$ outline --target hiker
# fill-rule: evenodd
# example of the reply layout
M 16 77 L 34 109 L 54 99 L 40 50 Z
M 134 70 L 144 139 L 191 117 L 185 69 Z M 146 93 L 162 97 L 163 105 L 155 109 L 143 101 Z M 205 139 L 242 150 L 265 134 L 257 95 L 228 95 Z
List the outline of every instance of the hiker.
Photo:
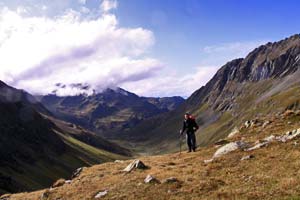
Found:
M 196 140 L 195 133 L 197 129 L 198 131 L 199 126 L 198 126 L 194 117 L 188 113 L 185 113 L 184 118 L 183 127 L 181 131 L 180 129 L 180 134 L 183 135 L 184 131 L 186 131 L 186 135 L 187 143 L 189 149 L 188 152 L 192 152 L 191 151 L 195 152 L 196 150 Z

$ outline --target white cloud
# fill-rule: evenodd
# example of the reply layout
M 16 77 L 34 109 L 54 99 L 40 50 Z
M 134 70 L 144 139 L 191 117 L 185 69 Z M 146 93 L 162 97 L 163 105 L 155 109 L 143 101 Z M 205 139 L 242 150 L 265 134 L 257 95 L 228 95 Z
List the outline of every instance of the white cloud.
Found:
M 18 6 L 16 10 L 17 13 L 21 15 L 24 14 L 28 14 L 29 12 L 29 8 L 28 7 Z
M 147 78 L 149 79 L 144 79 L 135 83 L 126 83 L 122 85 L 126 90 L 133 91 L 140 95 L 145 96 L 175 96 L 173 95 L 187 97 L 202 86 L 206 84 L 213 76 L 217 71 L 220 67 L 210 66 L 202 66 L 196 68 L 189 74 L 185 74 L 183 75 L 177 72 L 170 69 L 166 69 L 164 73 L 159 76 L 153 77 Z
M 73 10 L 66 11 L 64 15 L 53 18 L 41 17 L 25 17 L 14 11 L 5 8 L 0 11 L 0 79 L 16 87 L 25 89 L 34 93 L 48 93 L 55 89 L 55 83 L 71 84 L 76 83 L 84 83 L 92 85 L 93 89 L 100 90 L 106 87 L 111 87 L 119 85 L 125 82 L 137 81 L 148 77 L 154 75 L 156 71 L 161 69 L 163 65 L 160 61 L 146 56 L 147 51 L 154 43 L 154 36 L 151 31 L 141 28 L 123 28 L 118 26 L 118 22 L 115 16 L 107 13 L 95 19 L 82 19 L 81 14 Z M 64 89 L 64 93 L 69 92 Z
M 115 0 L 103 0 L 100 7 L 103 12 L 108 12 L 113 9 L 116 9 L 118 5 L 117 1 Z
M 57 91 L 59 95 L 74 95 L 83 91 L 79 88 L 67 87 L 72 84 L 81 83 L 91 85 L 88 91 L 90 94 L 93 90 L 100 91 L 108 87 L 121 86 L 128 90 L 144 96 L 169 96 L 180 95 L 186 97 L 206 83 L 222 65 L 231 60 L 239 57 L 243 57 L 253 49 L 266 41 L 237 42 L 203 47 L 199 53 L 199 67 L 193 68 L 189 67 L 188 73 L 182 74 L 158 60 L 148 55 L 149 49 L 156 43 L 152 31 L 141 28 L 124 28 L 119 25 L 116 16 L 108 12 L 118 7 L 116 0 L 103 0 L 101 4 L 102 16 L 85 18 L 83 14 L 91 12 L 84 5 L 85 1 L 81 1 L 82 5 L 80 12 L 69 9 L 62 15 L 50 18 L 44 16 L 36 17 L 28 15 L 30 8 L 22 7 L 15 11 L 5 8 L 0 9 L 0 79 L 13 86 L 27 90 L 32 93 L 40 93 L 45 94 L 57 89 L 56 82 L 67 86 L 61 87 Z

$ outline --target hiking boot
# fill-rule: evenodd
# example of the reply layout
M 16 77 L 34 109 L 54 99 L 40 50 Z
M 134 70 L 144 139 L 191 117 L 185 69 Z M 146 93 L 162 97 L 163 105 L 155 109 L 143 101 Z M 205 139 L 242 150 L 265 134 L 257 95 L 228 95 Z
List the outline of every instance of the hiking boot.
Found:
M 187 153 L 190 153 L 191 151 L 192 150 L 188 150 Z

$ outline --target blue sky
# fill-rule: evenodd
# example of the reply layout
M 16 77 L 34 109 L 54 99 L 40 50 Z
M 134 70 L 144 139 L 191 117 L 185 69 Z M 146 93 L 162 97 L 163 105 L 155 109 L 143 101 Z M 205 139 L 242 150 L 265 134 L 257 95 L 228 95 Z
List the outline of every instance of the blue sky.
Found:
M 141 26 L 151 30 L 155 33 L 157 42 L 153 50 L 154 55 L 162 58 L 178 68 L 185 66 L 197 66 L 205 57 L 201 53 L 202 49 L 207 46 L 238 42 L 265 41 L 270 41 L 279 40 L 292 34 L 299 33 L 300 27 L 300 14 L 299 10 L 300 2 L 296 0 L 283 0 L 285 1 L 273 0 L 153 0 L 149 1 L 137 0 L 119 1 L 119 7 L 117 11 L 117 15 L 120 19 L 120 23 L 126 26 Z M 155 23 L 154 19 L 162 17 L 162 22 Z
M 277 1 L 273 0 L 104 0 L 55 0 L 51 1 L 25 0 L 1 0 L 0 5 L 1 10 L 0 21 L 0 26 L 4 27 L 0 33 L 0 57 L 11 57 L 7 50 L 21 47 L 26 50 L 26 57 L 23 51 L 13 52 L 19 59 L 20 63 L 7 59 L 0 64 L 8 67 L 0 70 L 0 78 L 16 87 L 20 87 L 34 93 L 48 93 L 54 90 L 59 90 L 54 85 L 59 82 L 68 86 L 77 81 L 91 85 L 93 89 L 100 91 L 106 87 L 122 87 L 143 96 L 165 96 L 180 95 L 186 97 L 206 83 L 221 66 L 232 59 L 245 56 L 256 47 L 269 41 L 276 41 L 300 32 L 300 14 L 299 10 L 300 2 L 296 0 Z M 80 93 L 72 87 L 62 92 L 61 95 Z M 27 43 L 21 39 L 23 34 L 26 39 Z M 23 28 L 15 27 L 18 22 Z M 69 78 L 70 71 L 75 78 Z M 29 37 L 31 32 L 37 37 Z M 52 30 L 50 35 L 47 30 Z

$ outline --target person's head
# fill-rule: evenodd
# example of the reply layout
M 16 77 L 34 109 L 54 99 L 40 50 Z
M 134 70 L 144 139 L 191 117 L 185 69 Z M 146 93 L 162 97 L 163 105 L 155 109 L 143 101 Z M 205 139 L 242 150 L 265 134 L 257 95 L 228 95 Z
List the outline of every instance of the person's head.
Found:
M 191 116 L 190 115 L 187 111 L 184 116 L 185 119 L 187 119 Z

